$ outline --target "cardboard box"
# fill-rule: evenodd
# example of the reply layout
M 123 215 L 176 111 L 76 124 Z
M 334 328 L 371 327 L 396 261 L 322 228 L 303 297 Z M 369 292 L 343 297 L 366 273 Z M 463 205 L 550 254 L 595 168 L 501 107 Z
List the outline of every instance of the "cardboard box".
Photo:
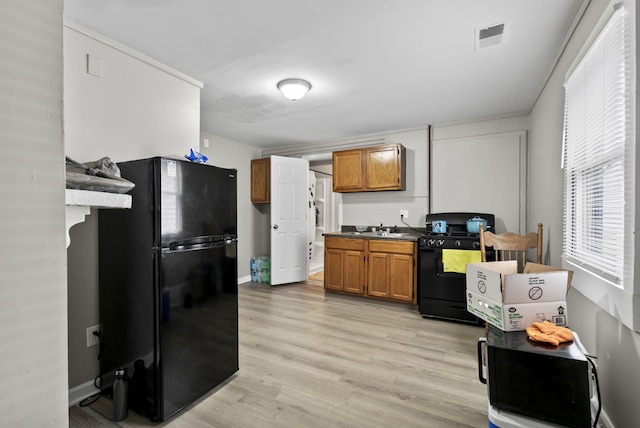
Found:
M 467 311 L 504 331 L 516 331 L 523 330 L 534 322 L 546 320 L 562 326 L 567 326 L 567 315 L 566 294 L 570 285 L 573 272 L 559 268 L 533 263 L 526 263 L 523 273 L 517 273 L 517 262 L 513 261 L 468 264 L 466 277 L 467 289 Z

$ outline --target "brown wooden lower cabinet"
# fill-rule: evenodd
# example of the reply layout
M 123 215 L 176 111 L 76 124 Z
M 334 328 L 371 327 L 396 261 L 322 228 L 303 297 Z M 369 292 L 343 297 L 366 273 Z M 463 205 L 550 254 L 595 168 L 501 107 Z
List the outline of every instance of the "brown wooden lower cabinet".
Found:
M 326 290 L 357 294 L 371 297 L 412 303 L 416 303 L 417 247 L 416 243 L 405 241 L 356 239 L 336 237 L 325 237 L 325 247 L 324 286 Z
M 369 280 L 367 286 L 367 292 L 368 296 L 387 298 L 389 297 L 389 258 L 387 254 L 383 253 L 369 253 L 368 268 L 368 272 Z
M 415 291 L 416 285 L 415 277 L 416 273 L 414 270 L 416 258 L 413 256 L 406 255 L 390 254 L 390 261 L 389 297 L 396 300 L 400 300 L 409 302 L 413 302 L 417 301 Z
M 344 250 L 344 263 L 343 267 L 344 271 L 344 291 L 358 294 L 362 294 L 364 290 L 365 266 L 364 259 L 365 261 L 364 252 L 351 250 Z
M 363 294 L 365 282 L 365 240 L 357 239 L 333 238 L 325 238 L 324 286 L 326 290 L 340 291 L 358 294 Z M 326 247 L 327 243 L 331 246 Z

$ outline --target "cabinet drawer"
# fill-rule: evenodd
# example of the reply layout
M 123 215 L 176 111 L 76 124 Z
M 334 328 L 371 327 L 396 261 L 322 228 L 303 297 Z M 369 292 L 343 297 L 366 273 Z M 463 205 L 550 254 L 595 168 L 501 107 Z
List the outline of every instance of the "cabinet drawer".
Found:
M 365 247 L 365 240 L 361 239 L 339 238 L 329 237 L 325 237 L 325 248 L 338 249 L 353 250 L 364 251 Z
M 369 252 L 382 252 L 386 253 L 407 254 L 411 255 L 414 254 L 416 244 L 412 242 L 392 241 L 388 240 L 371 240 L 369 243 Z

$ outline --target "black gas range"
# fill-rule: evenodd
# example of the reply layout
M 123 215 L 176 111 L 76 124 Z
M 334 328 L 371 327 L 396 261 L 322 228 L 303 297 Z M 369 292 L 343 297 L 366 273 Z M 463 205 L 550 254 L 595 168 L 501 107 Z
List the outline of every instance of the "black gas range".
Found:
M 444 234 L 431 233 L 420 236 L 419 243 L 420 247 L 424 247 L 446 249 L 478 250 L 480 246 L 480 243 L 478 234 L 464 234 L 458 235 L 450 233 Z
M 443 263 L 443 257 L 456 257 L 463 260 L 467 256 L 478 257 L 480 248 L 479 234 L 467 232 L 467 221 L 475 217 L 479 217 L 487 222 L 487 230 L 492 232 L 495 228 L 495 218 L 494 214 L 463 212 L 427 214 L 426 219 L 426 233 L 419 238 L 418 273 L 418 303 L 420 314 L 424 317 L 431 317 L 463 322 L 480 324 L 480 320 L 466 311 L 466 278 L 464 262 L 456 269 L 451 269 Z M 447 251 L 449 250 L 475 251 L 469 254 Z M 446 221 L 446 227 L 442 227 Z

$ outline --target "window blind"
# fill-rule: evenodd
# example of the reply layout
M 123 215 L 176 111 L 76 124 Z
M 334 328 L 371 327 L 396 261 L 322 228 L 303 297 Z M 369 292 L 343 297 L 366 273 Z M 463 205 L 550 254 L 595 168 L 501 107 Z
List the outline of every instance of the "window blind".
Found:
M 629 130 L 630 121 L 627 114 L 627 79 L 624 11 L 621 7 L 612 16 L 583 58 L 565 82 L 564 154 L 563 161 L 565 172 L 564 236 L 564 255 L 567 260 L 621 287 L 624 276 L 625 254 L 625 174 L 627 167 L 625 161 L 626 145 L 630 135 Z

